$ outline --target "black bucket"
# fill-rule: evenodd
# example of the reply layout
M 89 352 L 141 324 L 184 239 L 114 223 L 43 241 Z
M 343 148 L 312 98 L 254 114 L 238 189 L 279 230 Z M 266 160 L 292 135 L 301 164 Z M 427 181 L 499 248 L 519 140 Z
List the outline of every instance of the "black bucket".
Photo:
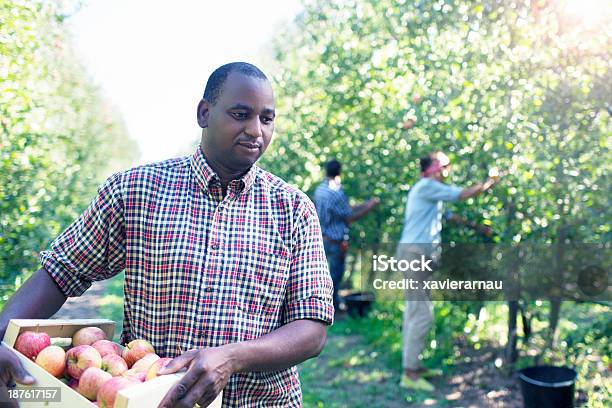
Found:
M 535 366 L 523 369 L 519 371 L 519 377 L 525 408 L 574 408 L 574 383 L 577 374 L 575 370 L 566 367 L 544 366 Z
M 371 307 L 375 299 L 374 295 L 372 293 L 364 292 L 357 292 L 344 296 L 344 300 L 346 304 L 349 315 L 356 317 L 364 317 L 367 313 Z

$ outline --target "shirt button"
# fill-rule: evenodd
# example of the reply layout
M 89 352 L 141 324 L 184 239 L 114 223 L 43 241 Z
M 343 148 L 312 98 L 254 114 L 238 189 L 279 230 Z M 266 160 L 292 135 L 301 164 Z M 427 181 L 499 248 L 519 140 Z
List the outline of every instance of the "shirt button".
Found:
M 217 243 L 213 243 L 211 246 L 212 249 L 214 250 L 218 250 L 219 248 L 219 244 Z
M 207 293 L 213 292 L 213 288 L 209 286 L 205 288 L 205 292 L 209 292 Z

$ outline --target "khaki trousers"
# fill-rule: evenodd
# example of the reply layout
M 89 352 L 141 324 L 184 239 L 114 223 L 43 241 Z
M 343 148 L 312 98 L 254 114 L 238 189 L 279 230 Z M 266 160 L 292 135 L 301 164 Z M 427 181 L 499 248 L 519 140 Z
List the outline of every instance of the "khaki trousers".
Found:
M 425 343 L 433 321 L 433 306 L 428 295 L 425 294 L 420 301 L 415 299 L 405 301 L 403 320 L 403 353 L 402 360 L 404 369 L 417 370 L 421 365 L 421 360 L 420 356 L 425 347 Z
M 403 346 L 402 363 L 404 369 L 415 370 L 421 368 L 421 354 L 425 347 L 425 343 L 433 322 L 433 305 L 430 299 L 429 292 L 420 288 L 417 290 L 407 290 L 405 298 L 403 317 Z M 400 245 L 397 254 L 398 259 L 405 259 L 409 260 L 421 258 L 421 253 L 412 252 L 407 246 Z M 417 279 L 422 285 L 422 281 L 429 279 L 429 274 L 409 272 L 407 277 Z

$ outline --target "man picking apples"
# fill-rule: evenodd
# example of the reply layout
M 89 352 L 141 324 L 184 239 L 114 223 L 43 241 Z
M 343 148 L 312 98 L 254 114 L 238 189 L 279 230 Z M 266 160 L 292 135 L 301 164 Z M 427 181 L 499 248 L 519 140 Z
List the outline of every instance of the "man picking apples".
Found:
M 444 214 L 443 203 L 469 199 L 489 190 L 499 182 L 498 176 L 490 177 L 485 181 L 464 188 L 444 183 L 450 174 L 451 166 L 450 160 L 444 153 L 437 151 L 420 159 L 421 179 L 411 188 L 407 199 L 403 231 L 397 251 L 399 259 L 412 261 L 425 257 L 433 264 L 439 263 L 442 221 L 443 217 L 476 229 L 487 236 L 492 233 L 488 227 L 483 227 L 448 212 Z M 403 372 L 400 383 L 401 388 L 431 392 L 436 387 L 424 378 L 441 374 L 440 370 L 432 370 L 422 367 L 420 355 L 426 346 L 426 338 L 433 322 L 433 305 L 430 299 L 428 290 L 422 288 L 407 292 L 403 318 Z M 420 272 L 410 272 L 409 277 L 422 282 L 428 280 L 431 274 L 425 270 Z
M 295 365 L 319 354 L 324 344 L 327 327 L 333 320 L 332 288 L 315 208 L 304 193 L 254 165 L 270 143 L 274 129 L 275 109 L 272 85 L 258 68 L 245 62 L 223 65 L 210 76 L 197 110 L 197 123 L 203 129 L 201 143 L 193 155 L 135 168 L 111 176 L 101 187 L 87 210 L 41 254 L 42 268 L 25 283 L 7 305 L 0 319 L 2 335 L 10 318 L 46 318 L 52 316 L 69 296 L 79 296 L 95 281 L 107 279 L 125 270 L 125 316 L 121 342 L 146 339 L 161 357 L 177 357 L 159 372 L 163 374 L 187 368 L 186 376 L 169 391 L 161 406 L 207 406 L 222 389 L 224 407 L 301 407 L 301 392 Z M 4 387 L 12 379 L 26 383 L 27 375 L 7 350 L 0 350 L 0 368 Z

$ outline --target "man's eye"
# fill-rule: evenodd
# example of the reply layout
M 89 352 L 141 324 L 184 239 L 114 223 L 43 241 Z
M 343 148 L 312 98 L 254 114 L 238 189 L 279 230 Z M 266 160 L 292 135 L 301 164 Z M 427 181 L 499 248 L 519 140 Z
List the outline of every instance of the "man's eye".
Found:
M 272 117 L 263 117 L 262 120 L 263 123 L 266 124 L 271 124 L 274 120 L 274 118 Z
M 244 112 L 233 112 L 232 114 L 235 118 L 240 120 L 249 118 L 248 117 L 248 114 Z

